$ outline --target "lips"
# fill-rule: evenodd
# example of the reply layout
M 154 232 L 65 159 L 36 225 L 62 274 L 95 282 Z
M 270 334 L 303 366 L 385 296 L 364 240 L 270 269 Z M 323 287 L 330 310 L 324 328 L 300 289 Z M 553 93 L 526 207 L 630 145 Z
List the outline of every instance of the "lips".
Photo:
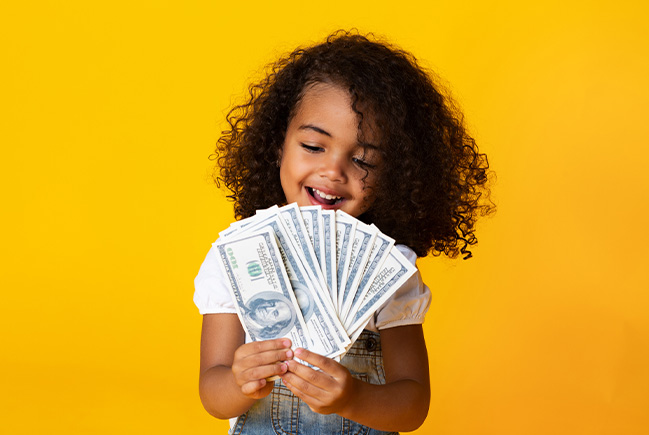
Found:
M 309 195 L 317 204 L 321 205 L 325 205 L 332 206 L 341 203 L 345 198 L 340 196 L 330 194 L 312 187 L 305 187 Z

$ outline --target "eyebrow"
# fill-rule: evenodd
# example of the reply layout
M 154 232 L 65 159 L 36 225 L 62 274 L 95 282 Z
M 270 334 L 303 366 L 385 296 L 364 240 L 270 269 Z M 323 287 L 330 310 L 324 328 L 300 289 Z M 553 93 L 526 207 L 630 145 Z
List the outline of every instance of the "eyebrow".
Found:
M 323 129 L 314 125 L 310 124 L 304 124 L 306 125 L 302 125 L 297 129 L 300 130 L 311 130 L 321 134 L 329 137 L 333 137 L 330 133 Z

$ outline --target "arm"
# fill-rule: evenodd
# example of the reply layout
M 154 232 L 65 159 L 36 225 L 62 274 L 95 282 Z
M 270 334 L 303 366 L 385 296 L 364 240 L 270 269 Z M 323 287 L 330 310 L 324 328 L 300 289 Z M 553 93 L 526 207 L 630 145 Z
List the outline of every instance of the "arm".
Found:
M 265 378 L 281 374 L 288 368 L 283 361 L 292 357 L 291 344 L 289 339 L 280 339 L 256 342 L 245 344 L 245 333 L 236 314 L 205 314 L 203 318 L 201 341 L 199 392 L 204 408 L 213 416 L 223 419 L 235 417 L 244 413 L 259 399 L 268 395 L 272 389 L 274 382 L 267 382 Z
M 302 349 L 297 349 L 294 356 L 318 367 L 323 371 L 316 371 L 293 360 L 288 362 L 289 372 L 281 376 L 289 388 L 316 412 L 324 414 L 335 413 L 369 427 L 384 431 L 412 431 L 419 427 L 427 416 L 430 400 L 430 390 L 427 352 L 421 325 L 410 325 L 381 330 L 381 338 L 386 379 L 386 385 L 372 385 L 353 378 L 347 369 L 333 360 Z

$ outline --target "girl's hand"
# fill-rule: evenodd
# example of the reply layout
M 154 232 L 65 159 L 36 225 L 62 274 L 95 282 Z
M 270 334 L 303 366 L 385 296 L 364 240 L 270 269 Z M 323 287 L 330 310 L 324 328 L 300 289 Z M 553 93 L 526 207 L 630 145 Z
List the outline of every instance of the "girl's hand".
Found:
M 322 414 L 340 413 L 353 398 L 355 391 L 355 380 L 346 368 L 332 359 L 317 354 L 304 349 L 300 348 L 295 350 L 295 357 L 321 369 L 318 371 L 292 360 L 287 362 L 288 372 L 280 376 L 286 385 L 295 395 L 301 399 L 315 412 Z
M 252 399 L 259 399 L 268 395 L 272 390 L 274 382 L 268 382 L 267 378 L 285 373 L 288 367 L 286 361 L 292 359 L 291 340 L 284 338 L 271 340 L 260 341 L 243 344 L 235 350 L 232 366 L 232 373 L 243 394 Z

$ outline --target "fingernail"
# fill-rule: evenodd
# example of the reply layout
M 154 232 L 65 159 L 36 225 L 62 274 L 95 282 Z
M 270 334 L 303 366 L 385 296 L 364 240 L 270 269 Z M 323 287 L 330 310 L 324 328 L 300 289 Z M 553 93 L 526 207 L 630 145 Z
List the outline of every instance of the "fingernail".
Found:
M 285 340 L 282 342 L 283 346 L 288 347 L 290 347 L 291 343 L 289 340 Z
M 299 348 L 295 350 L 295 355 L 298 356 L 302 354 L 303 353 L 303 349 L 301 348 Z
M 286 372 L 288 369 L 288 365 L 284 363 L 282 363 L 281 366 L 281 370 L 282 372 Z
M 293 356 L 293 351 L 289 349 L 286 353 L 286 357 L 288 358 L 292 358 Z

